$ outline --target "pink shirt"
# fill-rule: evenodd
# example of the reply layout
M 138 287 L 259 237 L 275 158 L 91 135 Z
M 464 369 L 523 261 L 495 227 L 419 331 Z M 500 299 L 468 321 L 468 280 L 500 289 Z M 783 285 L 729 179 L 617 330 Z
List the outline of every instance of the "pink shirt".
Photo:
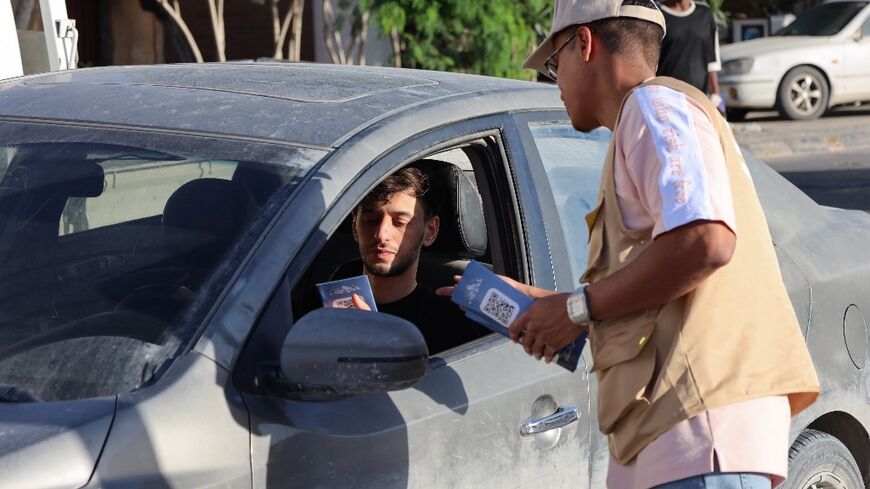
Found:
M 696 102 L 683 94 L 662 86 L 648 86 L 635 91 L 625 104 L 620 123 L 614 136 L 616 143 L 614 174 L 618 203 L 627 228 L 637 230 L 652 227 L 654 237 L 696 220 L 719 221 L 737 233 L 732 196 L 722 149 L 711 120 Z M 790 407 L 786 397 L 777 396 L 754 399 L 708 411 L 676 425 L 649 444 L 627 466 L 621 466 L 611 459 L 607 479 L 607 487 L 615 489 L 644 489 L 670 482 L 713 472 L 717 462 L 720 472 L 752 472 L 772 475 L 774 487 L 784 480 L 787 473 L 790 423 Z

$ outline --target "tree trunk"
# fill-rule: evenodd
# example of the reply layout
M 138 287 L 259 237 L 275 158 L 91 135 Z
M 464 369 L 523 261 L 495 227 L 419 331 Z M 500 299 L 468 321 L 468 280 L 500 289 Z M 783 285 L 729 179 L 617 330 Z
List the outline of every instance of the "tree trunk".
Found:
M 299 61 L 301 57 L 301 46 L 303 23 L 304 8 L 305 4 L 304 0 L 294 0 L 293 8 L 294 12 L 293 28 L 292 29 L 293 35 L 288 48 L 288 59 L 295 61 Z
M 359 65 L 366 65 L 365 48 L 367 37 L 368 24 L 370 13 L 367 11 L 363 13 L 361 21 L 360 30 L 357 34 L 357 59 Z
M 219 61 L 226 61 L 225 48 L 225 36 L 224 13 L 224 0 L 208 0 L 209 9 L 212 26 L 215 38 L 217 53 Z
M 391 30 L 391 37 L 394 59 L 394 66 L 398 68 L 402 68 L 401 51 L 401 42 L 398 30 L 394 25 Z
M 279 0 L 272 0 L 271 6 L 271 10 L 273 34 L 273 41 L 276 46 L 275 52 L 273 54 L 273 58 L 278 59 L 282 59 L 282 51 L 279 43 L 281 28 L 282 30 L 280 15 L 278 7 Z
M 273 0 L 272 8 L 273 24 L 273 30 L 274 52 L 273 57 L 277 59 L 284 59 L 284 46 L 292 23 L 294 30 L 296 27 L 296 5 L 300 0 L 294 0 L 292 4 L 288 7 L 288 10 L 282 21 L 279 13 L 278 4 L 280 0 Z M 287 59 L 298 60 L 293 58 L 292 53 L 288 48 Z
M 335 29 L 335 16 L 331 0 L 323 0 L 322 4 L 323 10 L 323 28 L 325 45 L 330 56 L 331 60 L 334 64 L 346 64 L 345 51 L 342 42 L 341 33 Z
M 186 39 L 195 59 L 199 63 L 203 63 L 203 58 L 200 50 L 189 28 L 183 19 L 180 12 L 179 0 L 173 0 L 171 4 L 169 0 L 156 0 L 157 4 L 166 12 L 182 32 Z

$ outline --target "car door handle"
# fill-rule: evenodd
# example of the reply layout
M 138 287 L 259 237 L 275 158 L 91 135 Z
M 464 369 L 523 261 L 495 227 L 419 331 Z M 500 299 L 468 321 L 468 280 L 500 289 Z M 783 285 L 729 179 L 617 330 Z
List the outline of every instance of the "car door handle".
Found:
M 529 436 L 555 429 L 564 427 L 578 420 L 580 416 L 580 412 L 578 408 L 574 406 L 569 406 L 562 408 L 561 406 L 554 414 L 539 418 L 530 418 L 522 422 L 520 429 L 521 436 Z

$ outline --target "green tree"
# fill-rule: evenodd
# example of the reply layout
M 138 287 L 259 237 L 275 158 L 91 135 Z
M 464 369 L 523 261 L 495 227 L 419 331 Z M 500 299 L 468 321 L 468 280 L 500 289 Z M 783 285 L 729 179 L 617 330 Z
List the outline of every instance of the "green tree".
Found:
M 716 23 L 722 26 L 728 26 L 728 14 L 724 12 L 722 8 L 724 0 L 700 0 L 704 3 L 708 5 L 711 9 Z
M 392 40 L 395 66 L 471 73 L 522 79 L 535 79 L 535 72 L 522 69 L 522 62 L 549 29 L 552 13 L 552 0 L 494 0 L 480 1 L 458 0 L 359 0 L 356 6 L 357 17 L 362 12 L 370 12 L 381 33 Z

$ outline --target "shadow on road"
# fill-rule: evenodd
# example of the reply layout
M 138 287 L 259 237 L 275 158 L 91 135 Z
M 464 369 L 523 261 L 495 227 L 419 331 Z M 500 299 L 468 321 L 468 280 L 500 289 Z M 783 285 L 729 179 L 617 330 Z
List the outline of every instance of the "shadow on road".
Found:
M 805 171 L 797 172 L 779 172 L 788 180 L 808 195 L 819 204 L 838 208 L 862 210 L 870 212 L 870 169 L 850 169 L 846 170 Z

